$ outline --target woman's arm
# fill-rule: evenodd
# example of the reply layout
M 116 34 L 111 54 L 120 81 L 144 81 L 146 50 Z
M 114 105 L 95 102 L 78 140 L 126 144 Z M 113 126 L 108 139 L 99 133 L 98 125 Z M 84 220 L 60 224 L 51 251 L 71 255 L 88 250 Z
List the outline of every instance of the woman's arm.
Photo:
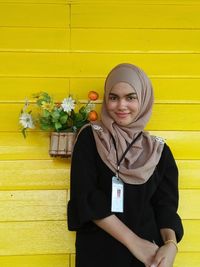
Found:
M 145 266 L 151 266 L 152 261 L 154 258 L 159 247 L 155 244 L 143 239 L 138 236 L 131 230 L 121 221 L 119 220 L 117 216 L 113 215 L 111 215 L 107 217 L 102 219 L 96 220 L 94 220 L 94 223 L 117 240 L 127 247 L 132 254 L 139 260 L 145 264 Z

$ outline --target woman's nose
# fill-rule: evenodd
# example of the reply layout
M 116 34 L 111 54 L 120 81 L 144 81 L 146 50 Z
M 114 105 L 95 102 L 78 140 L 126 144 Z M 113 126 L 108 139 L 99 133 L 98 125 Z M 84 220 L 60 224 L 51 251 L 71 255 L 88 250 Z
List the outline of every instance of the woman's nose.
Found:
M 118 103 L 118 109 L 120 109 L 121 110 L 126 109 L 126 101 L 124 99 L 120 99 Z

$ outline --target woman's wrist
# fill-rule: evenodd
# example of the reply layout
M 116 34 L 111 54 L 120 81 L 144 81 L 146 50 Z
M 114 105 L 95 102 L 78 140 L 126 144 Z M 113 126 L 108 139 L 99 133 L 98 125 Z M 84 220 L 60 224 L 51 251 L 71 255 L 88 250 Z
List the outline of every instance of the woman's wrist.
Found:
M 164 243 L 165 245 L 169 244 L 173 244 L 175 246 L 177 253 L 178 251 L 178 246 L 176 241 L 172 239 L 168 239 L 170 240 L 166 240 Z

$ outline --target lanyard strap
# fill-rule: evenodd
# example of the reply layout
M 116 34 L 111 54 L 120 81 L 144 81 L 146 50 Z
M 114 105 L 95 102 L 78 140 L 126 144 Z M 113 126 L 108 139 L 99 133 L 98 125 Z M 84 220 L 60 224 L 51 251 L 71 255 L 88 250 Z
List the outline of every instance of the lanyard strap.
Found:
M 141 131 L 136 137 L 136 139 L 135 137 L 129 145 L 128 145 L 126 149 L 122 155 L 120 161 L 118 157 L 118 156 L 116 143 L 114 137 L 111 135 L 114 145 L 116 151 L 117 165 L 117 175 L 118 177 L 119 169 L 120 165 L 122 161 L 125 157 L 125 156 L 131 147 L 141 135 L 142 133 Z

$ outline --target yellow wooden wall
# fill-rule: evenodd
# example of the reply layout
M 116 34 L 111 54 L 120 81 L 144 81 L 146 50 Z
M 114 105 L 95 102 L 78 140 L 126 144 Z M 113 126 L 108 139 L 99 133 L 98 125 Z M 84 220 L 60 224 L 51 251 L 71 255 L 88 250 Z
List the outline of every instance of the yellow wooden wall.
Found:
M 98 90 L 102 99 L 104 77 L 115 64 L 123 62 L 130 62 L 142 67 L 151 78 L 155 89 L 156 102 L 152 119 L 147 128 L 153 133 L 164 137 L 173 150 L 180 172 L 180 214 L 183 219 L 185 233 L 176 262 L 174 267 L 195 267 L 200 266 L 200 121 L 200 0 L 129 0 L 92 1 L 76 0 L 0 0 L 0 195 L 0 267 L 74 267 L 74 233 L 67 232 L 66 213 L 66 204 L 69 197 L 69 176 L 70 160 L 49 158 L 48 147 L 49 138 L 47 133 L 36 131 L 31 132 L 25 141 L 19 131 L 18 116 L 25 97 L 42 90 L 52 93 L 59 101 L 70 92 L 80 99 L 85 100 L 88 90 Z

